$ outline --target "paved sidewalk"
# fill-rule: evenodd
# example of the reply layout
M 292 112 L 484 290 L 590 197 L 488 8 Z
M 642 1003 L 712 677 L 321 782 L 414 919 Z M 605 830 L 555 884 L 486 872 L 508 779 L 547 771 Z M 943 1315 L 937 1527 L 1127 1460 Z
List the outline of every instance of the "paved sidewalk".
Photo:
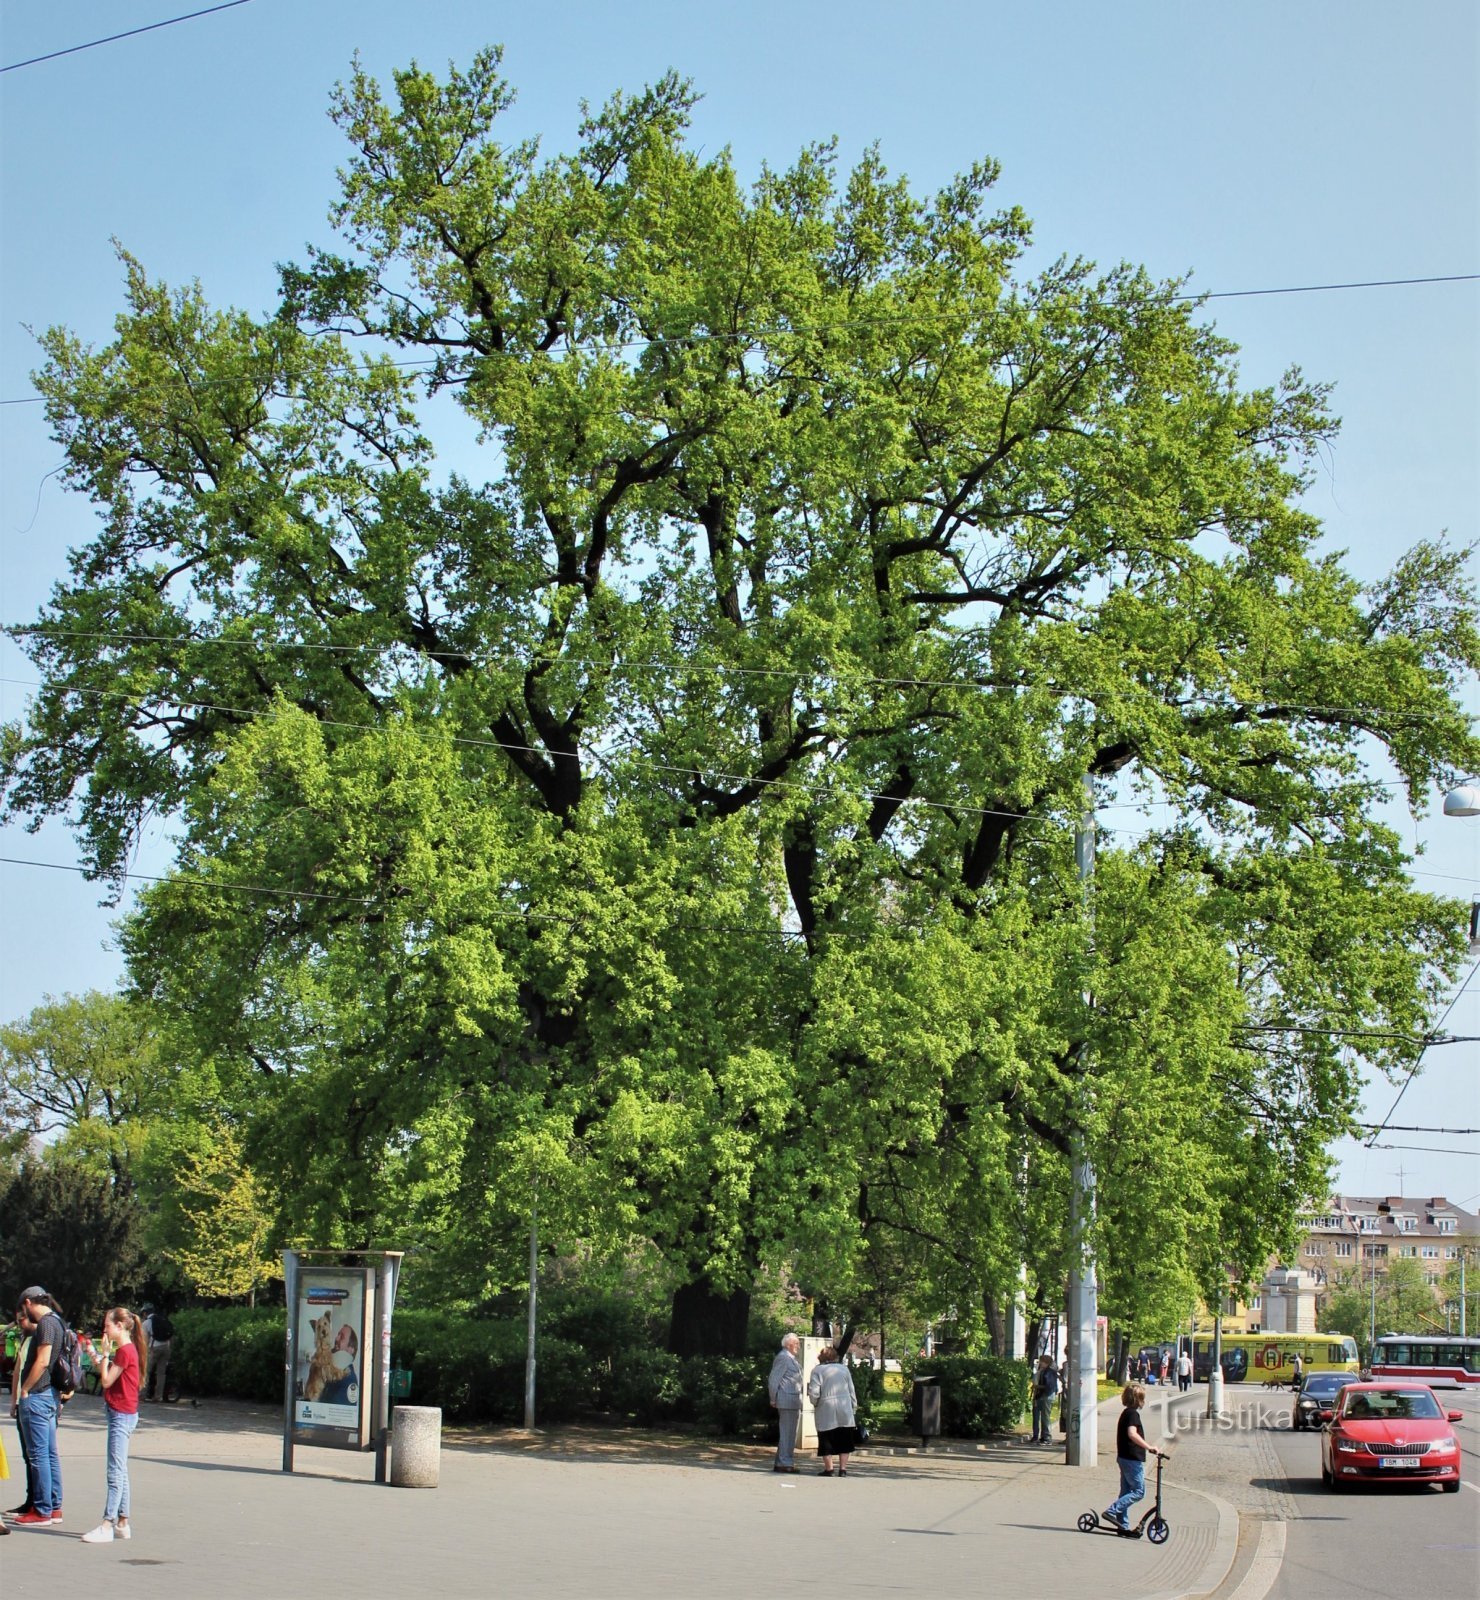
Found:
M 375 1486 L 372 1456 L 299 1449 L 295 1475 L 283 1475 L 277 1415 L 222 1403 L 191 1410 L 146 1408 L 133 1448 L 134 1539 L 100 1547 L 76 1538 L 97 1520 L 105 1485 L 101 1403 L 83 1398 L 69 1407 L 60 1432 L 68 1516 L 64 1529 L 18 1530 L 0 1543 L 0 1587 L 6 1600 L 105 1592 L 114 1600 L 212 1600 L 414 1590 L 446 1599 L 539 1596 L 544 1600 L 704 1595 L 719 1600 L 814 1596 L 820 1586 L 857 1596 L 974 1597 L 1003 1587 L 1034 1600 L 1159 1600 L 1210 1592 L 1229 1571 L 1237 1529 L 1234 1514 L 1172 1472 L 1163 1503 L 1173 1534 L 1164 1547 L 1077 1532 L 1079 1511 L 1102 1508 L 1115 1494 L 1112 1403 L 1103 1408 L 1101 1466 L 1089 1473 L 1067 1470 L 1059 1451 L 1016 1444 L 978 1452 L 858 1456 L 846 1481 L 773 1474 L 763 1448 L 590 1429 L 544 1435 L 449 1433 L 444 1439 L 440 1488 L 431 1492 Z

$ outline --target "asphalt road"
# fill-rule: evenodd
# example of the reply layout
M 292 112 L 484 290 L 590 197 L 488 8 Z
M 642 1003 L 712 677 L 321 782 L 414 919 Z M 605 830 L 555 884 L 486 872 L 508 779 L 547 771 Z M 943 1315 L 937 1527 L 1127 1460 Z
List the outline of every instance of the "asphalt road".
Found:
M 1467 1413 L 1456 1428 L 1463 1450 L 1463 1486 L 1458 1494 L 1446 1494 L 1435 1485 L 1360 1486 L 1336 1494 L 1321 1483 L 1319 1434 L 1290 1431 L 1287 1420 L 1268 1434 L 1286 1478 L 1283 1487 L 1296 1503 L 1295 1517 L 1288 1523 L 1284 1561 L 1268 1600 L 1473 1600 L 1480 1594 L 1480 1395 L 1457 1396 L 1451 1391 L 1440 1391 L 1441 1403 Z

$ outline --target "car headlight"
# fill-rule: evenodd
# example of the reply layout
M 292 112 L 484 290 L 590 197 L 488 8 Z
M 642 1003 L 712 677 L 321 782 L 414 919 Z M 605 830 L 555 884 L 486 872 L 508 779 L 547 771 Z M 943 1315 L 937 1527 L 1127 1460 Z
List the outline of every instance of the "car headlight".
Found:
M 1435 1441 L 1431 1447 L 1435 1452 L 1446 1453 L 1456 1451 L 1458 1447 L 1458 1442 L 1455 1436 L 1451 1435 Z
M 1364 1447 L 1360 1442 L 1343 1438 L 1339 1438 L 1336 1442 L 1336 1447 L 1340 1452 L 1359 1453 Z

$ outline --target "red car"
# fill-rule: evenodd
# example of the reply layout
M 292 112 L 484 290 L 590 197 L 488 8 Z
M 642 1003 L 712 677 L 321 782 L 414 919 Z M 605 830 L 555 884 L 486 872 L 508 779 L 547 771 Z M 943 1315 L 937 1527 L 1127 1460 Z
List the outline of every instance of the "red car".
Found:
M 1411 1382 L 1348 1383 L 1342 1390 L 1333 1411 L 1322 1410 L 1321 1465 L 1323 1481 L 1335 1491 L 1359 1482 L 1440 1482 L 1446 1492 L 1458 1492 L 1461 1485 L 1461 1450 L 1451 1424 L 1462 1419 L 1463 1412 L 1444 1409 L 1430 1388 Z

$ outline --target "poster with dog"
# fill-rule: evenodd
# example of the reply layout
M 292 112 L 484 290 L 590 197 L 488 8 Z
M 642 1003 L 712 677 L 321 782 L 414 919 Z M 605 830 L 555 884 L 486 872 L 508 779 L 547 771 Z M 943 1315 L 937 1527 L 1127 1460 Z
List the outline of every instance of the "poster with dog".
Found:
M 357 1440 L 362 1437 L 366 1395 L 362 1374 L 366 1326 L 367 1290 L 373 1280 L 362 1270 L 309 1269 L 300 1276 L 295 1308 L 294 1417 L 295 1428 L 321 1431 L 323 1436 L 352 1434 Z

